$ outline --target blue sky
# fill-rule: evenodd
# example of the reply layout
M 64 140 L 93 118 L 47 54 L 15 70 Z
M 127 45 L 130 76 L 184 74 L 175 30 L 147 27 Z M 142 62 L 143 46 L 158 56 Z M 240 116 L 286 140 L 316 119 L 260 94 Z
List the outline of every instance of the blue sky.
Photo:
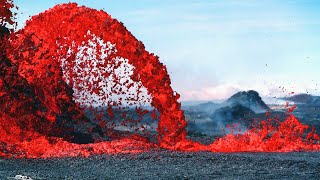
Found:
M 127 28 L 140 40 L 144 42 L 147 50 L 160 56 L 160 60 L 166 65 L 170 74 L 174 90 L 181 94 L 181 100 L 216 100 L 226 98 L 240 90 L 256 89 L 263 96 L 279 97 L 287 95 L 291 92 L 302 93 L 320 94 L 320 35 L 320 1 L 314 0 L 224 0 L 219 1 L 173 0 L 102 0 L 88 1 L 80 0 L 73 2 L 97 9 L 102 9 L 124 23 Z M 44 1 L 32 0 L 15 0 L 16 5 L 19 6 L 18 22 L 21 28 L 26 19 L 59 3 L 70 2 L 61 0 Z

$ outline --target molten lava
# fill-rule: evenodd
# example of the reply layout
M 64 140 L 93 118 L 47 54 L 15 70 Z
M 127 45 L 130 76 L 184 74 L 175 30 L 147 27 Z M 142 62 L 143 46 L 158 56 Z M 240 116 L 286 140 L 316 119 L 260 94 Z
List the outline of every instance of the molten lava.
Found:
M 288 115 L 288 119 L 276 125 L 268 120 L 242 134 L 228 134 L 209 145 L 205 145 L 186 139 L 186 123 L 181 104 L 177 102 L 180 95 L 172 90 L 170 79 L 166 68 L 155 55 L 146 51 L 142 42 L 138 40 L 125 28 L 123 24 L 104 12 L 69 3 L 57 6 L 31 18 L 22 30 L 10 33 L 3 27 L 1 31 L 0 88 L 0 157 L 31 158 L 39 158 L 77 156 L 85 156 L 108 153 L 134 153 L 146 151 L 159 147 L 175 150 L 189 151 L 236 152 L 242 151 L 277 152 L 300 151 L 313 151 L 320 150 L 319 137 L 314 131 L 308 131 L 309 127 L 300 123 L 293 115 Z M 129 95 L 126 102 L 131 105 L 138 101 L 149 101 L 159 114 L 158 131 L 158 144 L 151 143 L 147 138 L 136 135 L 123 136 L 109 141 L 102 140 L 115 125 L 102 119 L 101 109 L 95 108 L 93 102 L 102 107 L 108 107 L 105 111 L 110 119 L 114 118 L 116 111 L 123 107 L 123 100 L 110 100 L 131 91 L 133 87 L 139 92 L 146 91 L 144 97 L 134 93 Z M 0 8 L 2 26 L 13 24 L 11 9 L 13 6 L 11 1 L 1 1 Z M 134 130 L 140 131 L 147 128 L 141 125 L 133 120 L 122 121 L 121 126 L 140 126 Z M 84 107 L 95 109 L 96 123 L 92 122 L 84 113 Z M 136 111 L 139 116 L 143 116 L 149 112 L 137 107 Z M 120 75 L 122 69 L 129 69 L 133 73 Z M 152 112 L 151 117 L 157 118 L 156 112 Z M 121 114 L 124 119 L 127 114 Z M 112 80 L 112 84 L 107 83 Z

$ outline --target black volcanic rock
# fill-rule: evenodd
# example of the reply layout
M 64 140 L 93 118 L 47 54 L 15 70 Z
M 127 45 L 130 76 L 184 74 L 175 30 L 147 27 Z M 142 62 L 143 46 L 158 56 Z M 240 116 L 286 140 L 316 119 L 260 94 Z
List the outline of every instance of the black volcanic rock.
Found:
M 10 33 L 9 29 L 3 26 L 0 26 L 0 36 L 1 40 L 4 36 L 11 34 Z
M 270 109 L 265 103 L 259 95 L 259 93 L 253 90 L 248 90 L 250 91 L 245 91 L 239 92 L 230 97 L 225 103 L 229 105 L 234 105 L 239 104 L 255 112 L 256 113 L 260 113 L 268 111 Z

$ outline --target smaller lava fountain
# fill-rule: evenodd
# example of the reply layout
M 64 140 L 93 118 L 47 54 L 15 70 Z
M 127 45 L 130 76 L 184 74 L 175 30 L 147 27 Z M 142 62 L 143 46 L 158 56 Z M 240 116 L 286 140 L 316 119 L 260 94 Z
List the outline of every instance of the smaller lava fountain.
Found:
M 243 134 L 230 134 L 218 139 L 208 146 L 186 139 L 186 123 L 181 104 L 177 102 L 179 94 L 173 91 L 170 85 L 170 78 L 165 67 L 154 54 L 147 52 L 142 42 L 138 40 L 125 28 L 123 24 L 104 12 L 77 5 L 73 3 L 58 5 L 34 17 L 26 23 L 24 28 L 16 32 L 3 27 L 15 24 L 10 9 L 14 7 L 11 1 L 0 1 L 1 22 L 0 87 L 0 157 L 29 158 L 38 158 L 84 156 L 109 153 L 138 153 L 162 147 L 170 150 L 189 151 L 236 152 L 252 151 L 263 152 L 320 151 L 319 136 L 307 126 L 300 123 L 293 115 L 289 114 L 286 120 L 282 122 L 269 118 Z M 149 127 L 141 123 L 144 115 L 150 115 L 157 123 L 157 143 L 152 142 L 141 134 Z M 128 106 L 134 107 L 136 119 L 129 117 L 130 112 L 124 113 Z M 127 132 L 120 136 L 120 131 L 115 128 L 126 128 Z M 152 105 L 151 111 L 140 107 L 146 104 Z M 88 110 L 93 114 L 92 120 L 85 114 Z M 122 123 L 117 123 L 114 119 L 118 119 Z

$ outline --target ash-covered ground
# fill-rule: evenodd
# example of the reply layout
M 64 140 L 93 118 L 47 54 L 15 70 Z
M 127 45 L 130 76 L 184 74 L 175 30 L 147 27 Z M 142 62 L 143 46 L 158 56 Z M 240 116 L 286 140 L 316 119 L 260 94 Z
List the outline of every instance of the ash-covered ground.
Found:
M 0 159 L 0 179 L 6 179 L 20 175 L 27 176 L 33 179 L 301 179 L 320 179 L 320 153 L 316 152 L 275 153 L 232 153 L 228 154 L 203 152 L 191 153 L 175 152 L 163 150 L 150 152 L 134 155 L 110 155 L 96 156 L 88 158 L 41 159 L 32 160 L 10 159 L 11 160 Z

